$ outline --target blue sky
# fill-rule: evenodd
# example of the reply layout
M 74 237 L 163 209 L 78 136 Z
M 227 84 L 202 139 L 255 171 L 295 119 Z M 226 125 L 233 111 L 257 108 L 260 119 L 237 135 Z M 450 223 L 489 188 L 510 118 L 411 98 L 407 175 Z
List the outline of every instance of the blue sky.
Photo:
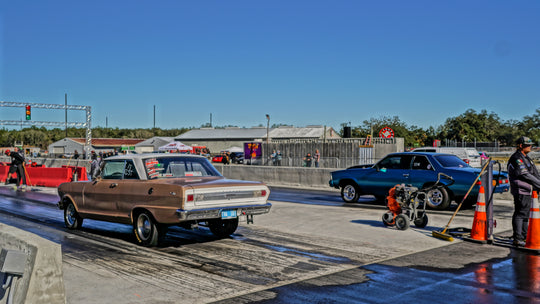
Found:
M 153 107 L 156 106 L 156 126 L 162 128 L 198 127 L 209 122 L 211 113 L 214 125 L 233 125 L 248 127 L 266 123 L 265 114 L 270 114 L 270 124 L 309 125 L 326 125 L 337 129 L 344 122 L 356 126 L 373 117 L 396 116 L 408 124 L 426 128 L 443 124 L 446 118 L 459 115 L 470 109 L 495 112 L 504 120 L 519 119 L 532 114 L 540 105 L 540 1 L 389 1 L 332 0 L 244 1 L 139 1 L 135 0 L 79 1 L 66 0 L 30 1 L 1 1 L 0 8 L 0 100 L 7 101 L 63 104 L 66 92 L 70 104 L 92 106 L 93 126 L 106 126 L 124 128 L 151 128 L 153 124 Z M 40 121 L 64 121 L 64 112 L 34 109 L 32 119 Z M 0 120 L 24 119 L 24 109 L 0 108 Z M 69 111 L 69 121 L 84 121 L 83 112 Z

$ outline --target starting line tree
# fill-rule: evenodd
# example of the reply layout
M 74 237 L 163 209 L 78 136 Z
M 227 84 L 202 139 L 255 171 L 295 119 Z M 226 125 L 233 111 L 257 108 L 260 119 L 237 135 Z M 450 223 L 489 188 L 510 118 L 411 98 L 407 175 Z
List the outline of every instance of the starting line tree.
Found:
M 0 101 L 0 107 L 16 107 L 25 108 L 26 120 L 16 121 L 18 120 L 0 120 L 0 125 L 9 125 L 32 126 L 42 126 L 63 127 L 86 127 L 86 141 L 84 149 L 88 152 L 91 148 L 91 106 L 71 105 L 54 104 L 32 103 L 8 102 L 4 101 Z M 39 121 L 31 121 L 31 108 L 37 108 L 57 110 L 81 110 L 86 112 L 86 122 L 61 122 Z

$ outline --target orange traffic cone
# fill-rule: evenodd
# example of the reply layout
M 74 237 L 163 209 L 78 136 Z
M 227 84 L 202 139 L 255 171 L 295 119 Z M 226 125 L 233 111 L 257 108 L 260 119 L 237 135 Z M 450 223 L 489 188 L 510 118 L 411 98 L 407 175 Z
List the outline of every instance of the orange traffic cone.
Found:
M 536 191 L 533 191 L 532 198 L 532 204 L 531 204 L 529 220 L 527 236 L 525 248 L 537 250 L 540 249 L 540 205 L 538 199 L 538 195 Z
M 487 241 L 487 220 L 485 198 L 485 194 L 483 186 L 480 186 L 474 217 L 473 223 L 471 231 L 471 239 L 478 241 Z

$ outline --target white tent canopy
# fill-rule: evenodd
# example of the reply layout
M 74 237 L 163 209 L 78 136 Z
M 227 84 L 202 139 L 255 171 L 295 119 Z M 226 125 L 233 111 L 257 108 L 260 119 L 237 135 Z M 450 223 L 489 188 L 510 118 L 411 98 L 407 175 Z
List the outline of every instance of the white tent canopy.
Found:
M 232 146 L 234 147 L 231 147 L 225 150 L 225 151 L 230 152 L 244 152 L 244 149 L 240 147 Z
M 174 141 L 158 148 L 160 150 L 172 150 L 187 151 L 192 151 L 193 149 L 192 147 L 184 144 L 178 141 Z

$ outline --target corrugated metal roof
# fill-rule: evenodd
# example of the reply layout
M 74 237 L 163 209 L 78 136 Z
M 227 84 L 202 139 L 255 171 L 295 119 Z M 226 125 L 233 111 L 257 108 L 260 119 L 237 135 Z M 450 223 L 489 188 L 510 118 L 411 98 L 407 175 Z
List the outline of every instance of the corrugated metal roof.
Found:
M 120 147 L 123 146 L 134 146 L 134 145 L 143 141 L 142 139 L 125 139 L 103 138 L 92 138 L 92 146 L 96 147 L 103 146 L 109 147 L 116 146 Z M 68 138 L 76 142 L 81 144 L 85 144 L 86 140 L 85 138 Z
M 257 127 L 255 128 L 228 128 L 222 129 L 204 128 L 191 130 L 176 137 L 175 140 L 179 140 L 190 139 L 195 140 L 202 139 L 265 139 L 267 134 L 267 129 L 263 127 Z M 299 138 L 310 139 L 324 138 L 324 126 L 310 126 L 308 127 L 289 127 L 269 128 L 269 134 L 270 138 L 279 139 Z M 331 129 L 327 127 L 327 131 Z
M 175 136 L 175 140 L 192 139 L 238 139 L 261 138 L 266 138 L 267 128 L 229 128 L 221 129 L 205 128 L 198 129 L 191 130 L 176 137 Z
M 287 127 L 283 127 L 272 129 L 269 135 L 270 137 L 275 139 L 284 138 L 322 138 L 324 134 L 324 127 L 310 127 L 298 128 L 290 127 L 292 128 Z

